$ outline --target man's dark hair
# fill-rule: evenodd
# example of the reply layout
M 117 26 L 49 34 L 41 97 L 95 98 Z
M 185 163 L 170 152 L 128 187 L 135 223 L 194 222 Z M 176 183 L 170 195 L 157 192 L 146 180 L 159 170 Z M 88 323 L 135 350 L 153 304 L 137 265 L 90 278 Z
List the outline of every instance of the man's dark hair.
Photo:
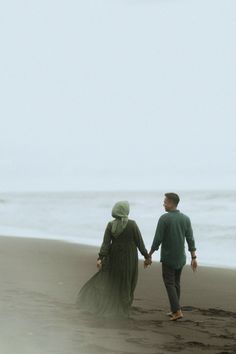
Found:
M 179 196 L 175 193 L 165 193 L 165 197 L 170 200 L 174 202 L 173 203 L 177 206 L 180 200 Z

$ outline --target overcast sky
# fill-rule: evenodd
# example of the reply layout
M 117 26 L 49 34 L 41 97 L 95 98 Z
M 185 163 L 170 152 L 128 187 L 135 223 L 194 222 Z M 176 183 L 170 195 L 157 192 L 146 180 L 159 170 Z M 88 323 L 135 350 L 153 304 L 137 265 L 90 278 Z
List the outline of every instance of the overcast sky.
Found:
M 93 0 L 23 0 L 9 0 L 0 2 L 0 34 L 1 44 L 0 67 L 0 110 L 1 128 L 0 151 L 0 191 L 27 190 L 149 189 L 179 190 L 183 189 L 236 188 L 236 1 L 232 0 Z

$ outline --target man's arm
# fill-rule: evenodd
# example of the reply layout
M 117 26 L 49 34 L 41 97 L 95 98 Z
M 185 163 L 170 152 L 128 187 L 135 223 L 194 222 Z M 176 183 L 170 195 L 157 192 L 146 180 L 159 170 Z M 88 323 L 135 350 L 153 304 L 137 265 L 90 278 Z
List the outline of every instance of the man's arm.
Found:
M 163 240 L 165 231 L 165 223 L 162 217 L 160 217 L 157 225 L 155 234 L 149 255 L 151 257 L 154 252 L 159 249 L 159 247 L 161 244 Z
M 193 234 L 193 232 L 190 219 L 188 217 L 186 233 L 185 235 L 188 246 L 188 249 L 191 254 L 191 258 L 192 258 L 191 262 L 191 266 L 194 272 L 197 268 L 197 260 L 195 242 Z

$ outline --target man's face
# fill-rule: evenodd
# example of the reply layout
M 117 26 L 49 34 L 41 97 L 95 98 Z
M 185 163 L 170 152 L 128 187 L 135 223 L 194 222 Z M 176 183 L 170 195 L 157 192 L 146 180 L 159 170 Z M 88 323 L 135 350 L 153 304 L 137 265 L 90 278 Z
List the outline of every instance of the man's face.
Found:
M 176 208 L 175 203 L 174 205 L 173 201 L 170 200 L 166 197 L 165 196 L 163 207 L 164 205 L 164 207 L 166 211 L 170 211 Z

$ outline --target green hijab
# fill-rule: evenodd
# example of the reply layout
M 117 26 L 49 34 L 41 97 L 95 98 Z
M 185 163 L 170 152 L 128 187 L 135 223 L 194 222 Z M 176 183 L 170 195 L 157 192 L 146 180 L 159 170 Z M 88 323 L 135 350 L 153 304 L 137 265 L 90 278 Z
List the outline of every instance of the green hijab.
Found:
M 128 201 L 120 201 L 116 203 L 112 209 L 112 216 L 116 219 L 111 222 L 112 223 L 112 227 L 111 231 L 114 237 L 118 237 L 123 231 L 127 225 L 128 221 L 128 216 L 130 209 Z

